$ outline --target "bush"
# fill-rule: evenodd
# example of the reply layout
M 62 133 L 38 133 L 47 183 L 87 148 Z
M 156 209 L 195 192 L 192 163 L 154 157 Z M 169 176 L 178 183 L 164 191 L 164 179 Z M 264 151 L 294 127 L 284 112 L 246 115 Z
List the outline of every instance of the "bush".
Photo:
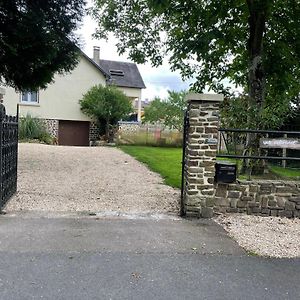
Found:
M 19 124 L 19 139 L 22 140 L 38 140 L 47 144 L 52 144 L 53 140 L 51 136 L 47 131 L 45 125 L 42 120 L 33 117 L 29 115 L 25 116 L 27 117 L 21 118 L 20 117 Z
M 105 138 L 110 142 L 112 142 L 114 138 L 114 132 L 118 122 L 119 121 L 133 112 L 132 104 L 130 100 L 123 92 L 119 90 L 114 86 L 108 86 L 96 85 L 89 90 L 83 97 L 79 102 L 82 110 L 85 114 L 97 121 L 101 131 L 105 134 Z

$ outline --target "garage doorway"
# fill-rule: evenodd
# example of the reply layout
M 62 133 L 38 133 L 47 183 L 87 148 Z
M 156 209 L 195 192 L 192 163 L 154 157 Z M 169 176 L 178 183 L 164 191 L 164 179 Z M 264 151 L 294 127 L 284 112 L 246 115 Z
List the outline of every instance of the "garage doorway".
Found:
M 81 121 L 72 121 L 60 120 L 59 123 L 58 137 L 58 141 L 59 145 L 72 146 L 89 146 L 89 134 L 90 124 L 89 122 Z

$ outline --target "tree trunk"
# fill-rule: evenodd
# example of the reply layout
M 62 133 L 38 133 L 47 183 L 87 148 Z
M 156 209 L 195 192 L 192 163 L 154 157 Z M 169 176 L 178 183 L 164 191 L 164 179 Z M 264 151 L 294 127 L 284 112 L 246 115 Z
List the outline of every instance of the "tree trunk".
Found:
M 263 39 L 266 27 L 266 22 L 270 4 L 270 0 L 247 0 L 247 3 L 249 11 L 249 25 L 250 33 L 248 43 L 249 62 L 248 79 L 249 100 L 248 105 L 249 111 L 253 106 L 256 108 L 257 114 L 254 119 L 251 118 L 253 114 L 248 113 L 248 128 L 254 129 L 261 129 L 259 126 L 261 114 L 263 107 L 265 95 L 265 74 L 263 64 Z M 258 154 L 259 149 L 257 135 L 248 133 L 247 136 L 245 148 L 245 154 L 253 155 Z M 262 161 L 257 163 L 249 160 L 244 162 L 245 169 L 244 171 L 251 174 L 256 165 L 258 169 L 261 169 L 261 165 Z
M 111 120 L 107 119 L 105 125 L 105 137 L 106 141 L 110 142 L 109 141 L 109 137 L 110 137 L 109 131 L 110 127 L 110 121 Z
M 249 11 L 249 24 L 250 34 L 248 42 L 249 62 L 248 82 L 249 88 L 249 93 L 250 101 L 255 103 L 257 105 L 258 111 L 260 111 L 264 102 L 265 94 L 265 74 L 263 66 L 263 39 L 266 27 L 267 14 L 269 9 L 269 0 L 247 0 Z

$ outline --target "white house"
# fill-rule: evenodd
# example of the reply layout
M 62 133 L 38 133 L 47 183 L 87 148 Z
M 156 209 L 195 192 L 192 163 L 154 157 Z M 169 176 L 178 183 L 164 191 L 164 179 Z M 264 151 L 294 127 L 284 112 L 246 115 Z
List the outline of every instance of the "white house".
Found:
M 90 141 L 96 139 L 97 128 L 92 120 L 81 112 L 79 102 L 82 97 L 92 86 L 100 84 L 107 85 L 114 84 L 121 90 L 131 99 L 133 104 L 137 101 L 139 104 L 136 113 L 138 122 L 141 118 L 141 92 L 145 85 L 136 64 L 132 63 L 104 60 L 100 59 L 100 47 L 94 47 L 94 51 L 93 60 L 81 51 L 80 56 L 80 60 L 76 68 L 70 73 L 62 75 L 56 74 L 53 82 L 44 90 L 25 92 L 20 93 L 12 88 L 6 88 L 6 92 L 3 103 L 6 108 L 7 114 L 15 115 L 17 104 L 19 104 L 19 112 L 21 117 L 29 114 L 33 117 L 36 117 L 44 120 L 48 130 L 53 137 L 57 138 L 58 143 L 62 145 L 89 145 Z

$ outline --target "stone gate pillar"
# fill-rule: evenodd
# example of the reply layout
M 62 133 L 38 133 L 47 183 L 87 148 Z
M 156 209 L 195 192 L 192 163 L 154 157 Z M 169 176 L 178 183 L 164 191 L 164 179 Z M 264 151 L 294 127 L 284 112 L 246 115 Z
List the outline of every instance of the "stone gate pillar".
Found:
M 186 216 L 201 217 L 208 218 L 213 216 L 214 197 L 215 191 L 214 185 L 215 167 L 218 139 L 219 113 L 219 106 L 223 99 L 223 95 L 213 94 L 201 94 L 191 93 L 187 95 L 189 127 L 186 137 L 185 154 L 184 179 L 183 208 L 183 212 Z

